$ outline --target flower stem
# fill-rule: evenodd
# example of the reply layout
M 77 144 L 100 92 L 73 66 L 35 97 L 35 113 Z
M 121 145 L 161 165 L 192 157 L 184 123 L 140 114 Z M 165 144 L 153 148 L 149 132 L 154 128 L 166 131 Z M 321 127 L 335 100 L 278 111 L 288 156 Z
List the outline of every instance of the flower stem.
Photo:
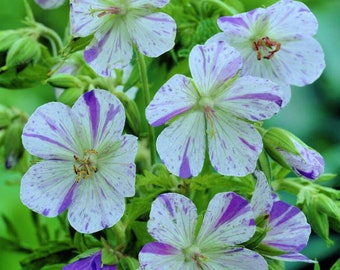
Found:
M 136 51 L 137 55 L 137 59 L 142 86 L 142 90 L 144 98 L 144 106 L 145 104 L 144 112 L 150 101 L 151 100 L 150 95 L 148 81 L 147 72 L 147 68 L 145 63 L 144 56 L 137 49 Z M 154 130 L 152 126 L 148 124 L 148 134 L 150 153 L 151 165 L 155 164 L 156 157 L 155 136 Z
M 224 2 L 223 2 L 220 0 L 204 0 L 207 2 L 213 3 L 225 10 L 227 12 L 231 14 L 232 15 L 234 15 L 238 13 L 238 11 L 236 9 L 229 5 Z

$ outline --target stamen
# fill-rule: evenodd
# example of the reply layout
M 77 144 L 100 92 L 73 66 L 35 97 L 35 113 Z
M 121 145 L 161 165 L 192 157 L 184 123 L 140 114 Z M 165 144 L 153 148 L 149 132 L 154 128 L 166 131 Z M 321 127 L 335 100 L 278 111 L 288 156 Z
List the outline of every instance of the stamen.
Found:
M 268 37 L 267 36 L 262 38 L 257 41 L 254 41 L 252 45 L 253 48 L 256 52 L 257 56 L 257 60 L 266 59 L 268 60 L 274 57 L 274 54 L 279 51 L 281 47 L 281 43 L 272 40 Z M 267 53 L 266 55 L 262 56 L 262 53 Z
M 96 158 L 97 153 L 95 149 L 91 149 L 89 150 L 84 150 L 84 154 L 82 159 L 75 155 L 74 154 L 74 159 L 79 165 L 74 164 L 73 167 L 75 174 L 77 175 L 76 180 L 78 183 L 83 179 L 88 179 L 92 174 L 92 172 L 96 173 L 98 170 L 96 165 L 97 157 Z
M 118 7 L 109 7 L 105 9 L 94 9 L 90 8 L 90 14 L 98 13 L 98 12 L 100 13 L 96 15 L 99 17 L 99 18 L 105 16 L 103 15 L 112 14 L 117 14 L 115 15 L 121 14 L 123 13 L 122 8 Z

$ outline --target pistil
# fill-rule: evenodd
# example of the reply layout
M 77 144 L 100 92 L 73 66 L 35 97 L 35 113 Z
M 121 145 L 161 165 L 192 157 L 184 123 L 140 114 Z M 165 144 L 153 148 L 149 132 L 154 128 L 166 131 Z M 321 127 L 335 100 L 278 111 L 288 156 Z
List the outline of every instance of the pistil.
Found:
M 276 53 L 280 50 L 281 46 L 281 43 L 278 42 L 270 39 L 270 38 L 266 36 L 258 40 L 253 42 L 253 49 L 256 51 L 257 55 L 257 60 L 266 59 L 268 60 L 274 57 L 275 53 Z M 267 53 L 264 55 L 262 54 Z

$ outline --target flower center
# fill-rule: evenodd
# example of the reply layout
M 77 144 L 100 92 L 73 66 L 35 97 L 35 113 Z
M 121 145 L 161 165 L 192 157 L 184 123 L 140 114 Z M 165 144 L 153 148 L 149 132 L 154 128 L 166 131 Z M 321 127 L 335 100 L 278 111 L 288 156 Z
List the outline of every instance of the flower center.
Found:
M 201 253 L 199 247 L 195 246 L 191 246 L 183 250 L 185 255 L 185 261 L 188 262 L 194 260 L 198 269 L 205 269 L 204 266 L 206 266 L 206 262 L 207 262 L 209 258 Z
M 257 54 L 257 60 L 266 59 L 270 60 L 269 59 L 273 58 L 275 53 L 279 51 L 281 47 L 281 43 L 278 42 L 270 39 L 270 38 L 266 36 L 258 40 L 259 41 L 254 41 L 252 45 Z
M 82 158 L 77 157 L 79 156 L 74 155 L 74 159 L 76 163 L 76 164 L 73 165 L 75 174 L 77 175 L 76 180 L 78 182 L 79 182 L 83 179 L 87 179 L 91 176 L 93 172 L 95 173 L 98 171 L 97 166 L 97 153 L 95 149 L 90 149 L 88 150 L 86 149 Z
M 207 135 L 210 137 L 214 137 L 216 133 L 216 132 L 214 129 L 214 123 L 213 119 L 215 114 L 214 103 L 213 99 L 211 97 L 207 96 L 202 96 L 199 101 L 199 106 L 203 109 L 205 116 L 207 122 L 209 122 L 211 130 L 207 131 Z
M 126 9 L 122 6 L 110 6 L 110 7 L 99 9 L 100 8 L 96 9 L 90 8 L 89 12 L 93 15 L 93 14 L 97 13 L 97 16 L 100 17 L 104 16 L 105 15 L 124 15 L 126 13 Z

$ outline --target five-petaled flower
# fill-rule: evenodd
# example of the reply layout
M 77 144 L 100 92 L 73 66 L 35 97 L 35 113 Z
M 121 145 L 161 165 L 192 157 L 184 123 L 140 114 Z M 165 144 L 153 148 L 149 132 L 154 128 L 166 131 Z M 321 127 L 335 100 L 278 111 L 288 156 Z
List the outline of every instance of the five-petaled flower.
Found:
M 63 4 L 65 0 L 35 0 L 36 3 L 44 9 L 52 9 L 57 8 Z
M 202 169 L 206 150 L 206 143 L 208 144 L 210 161 L 217 172 L 224 175 L 244 176 L 254 171 L 258 157 L 263 148 L 262 139 L 252 123 L 269 118 L 279 111 L 282 100 L 279 86 L 268 80 L 251 76 L 237 77 L 242 61 L 241 57 L 237 51 L 222 40 L 215 40 L 204 45 L 196 45 L 192 50 L 189 56 L 189 64 L 193 79 L 177 74 L 162 86 L 146 109 L 146 118 L 152 126 L 157 126 L 165 123 L 169 120 L 173 120 L 169 127 L 165 128 L 157 139 L 156 146 L 160 157 L 169 170 L 174 174 L 185 178 L 198 175 Z
M 174 42 L 176 31 L 176 22 L 168 15 L 161 12 L 154 12 L 155 8 L 160 8 L 168 4 L 169 0 L 105 0 L 101 1 L 95 0 L 71 0 L 71 19 L 72 35 L 81 37 L 87 36 L 94 33 L 94 38 L 90 44 L 86 47 L 84 55 L 86 61 L 98 74 L 109 77 L 114 68 L 121 68 L 129 64 L 133 54 L 132 46 L 135 45 L 142 54 L 151 57 L 156 57 L 168 51 L 174 46 Z
M 261 242 L 261 246 L 269 246 L 271 249 L 271 254 L 261 254 L 276 260 L 289 261 L 299 261 L 303 262 L 314 263 L 315 261 L 309 259 L 299 252 L 306 246 L 311 232 L 311 228 L 307 221 L 303 212 L 298 208 L 278 199 L 271 191 L 267 180 L 264 174 L 260 171 L 256 171 L 255 174 L 257 179 L 256 186 L 253 196 L 250 203 L 251 205 L 256 219 L 262 221 L 267 231 L 266 235 Z M 262 249 L 259 250 L 266 250 L 266 248 Z
M 218 24 L 220 28 L 224 33 L 222 35 L 228 43 L 238 49 L 243 58 L 244 64 L 241 72 L 244 75 L 252 75 L 270 79 L 280 84 L 284 91 L 285 95 L 283 102 L 285 104 L 290 100 L 290 85 L 303 86 L 314 82 L 320 75 L 325 67 L 324 54 L 320 44 L 312 37 L 317 33 L 318 23 L 315 17 L 305 4 L 296 1 L 288 0 L 282 0 L 266 8 L 258 8 L 248 12 L 235 15 L 222 17 L 218 19 Z
M 68 219 L 72 227 L 83 233 L 92 233 L 111 226 L 118 222 L 124 213 L 125 207 L 124 197 L 133 196 L 135 192 L 135 167 L 134 160 L 137 149 L 137 141 L 135 136 L 122 134 L 125 121 L 125 115 L 123 106 L 115 96 L 105 90 L 93 90 L 81 96 L 72 108 L 57 102 L 48 103 L 38 108 L 29 119 L 24 129 L 22 138 L 23 144 L 27 151 L 43 160 L 32 166 L 22 178 L 20 195 L 22 202 L 32 210 L 49 217 L 53 217 L 58 215 L 68 208 Z
M 118 266 L 114 265 L 102 265 L 102 260 L 101 258 L 102 254 L 101 250 L 100 250 L 84 258 L 82 258 L 67 265 L 63 267 L 63 270 L 116 270 Z
M 252 211 L 250 206 L 246 200 L 233 192 L 217 193 L 210 202 L 204 216 L 201 227 L 197 229 L 198 219 L 197 210 L 193 202 L 185 196 L 179 194 L 171 193 L 161 195 L 153 202 L 147 227 L 150 234 L 157 242 L 147 243 L 142 249 L 139 254 L 139 258 L 141 269 L 152 270 L 164 270 L 171 269 L 175 270 L 190 269 L 194 270 L 207 269 L 244 269 L 249 270 L 254 269 L 268 269 L 267 264 L 263 257 L 256 253 L 239 245 L 251 238 L 255 231 L 254 219 Z

